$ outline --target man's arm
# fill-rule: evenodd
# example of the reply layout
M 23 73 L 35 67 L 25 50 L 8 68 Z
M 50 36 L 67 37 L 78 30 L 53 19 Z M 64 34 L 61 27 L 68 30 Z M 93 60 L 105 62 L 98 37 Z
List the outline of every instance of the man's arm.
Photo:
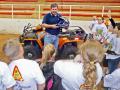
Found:
M 43 23 L 42 26 L 42 27 L 46 28 L 50 28 L 55 29 L 59 27 L 55 25 L 57 24 L 47 24 Z
M 109 19 L 114 29 L 116 25 L 114 19 L 112 17 L 110 18 Z
M 107 15 L 113 27 L 114 29 L 116 25 L 114 20 L 111 15 L 111 10 L 108 10 L 108 14 Z

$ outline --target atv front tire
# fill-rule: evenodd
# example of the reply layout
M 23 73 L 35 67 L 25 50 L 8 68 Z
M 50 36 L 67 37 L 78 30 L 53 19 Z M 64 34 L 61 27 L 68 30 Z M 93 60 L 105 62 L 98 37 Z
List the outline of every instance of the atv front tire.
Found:
M 65 59 L 74 59 L 74 58 L 76 55 L 77 51 L 77 47 L 73 46 L 68 46 L 63 49 L 61 57 L 63 57 Z
M 24 58 L 33 60 L 37 59 L 41 57 L 41 49 L 38 53 L 36 50 L 34 46 L 32 46 L 28 45 L 24 47 Z

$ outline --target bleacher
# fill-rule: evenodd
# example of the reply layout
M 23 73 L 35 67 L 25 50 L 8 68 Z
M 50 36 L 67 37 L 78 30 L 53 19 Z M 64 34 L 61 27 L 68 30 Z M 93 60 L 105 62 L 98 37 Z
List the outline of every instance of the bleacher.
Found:
M 0 0 L 0 2 L 38 2 L 38 0 Z
M 90 5 L 92 6 L 88 5 L 83 6 L 85 5 L 67 5 L 65 6 L 64 4 L 63 6 L 59 6 L 59 10 L 61 14 L 62 13 L 63 16 L 66 16 L 71 19 L 84 20 L 90 20 L 92 16 L 97 15 L 95 16 L 101 17 L 102 16 L 106 18 L 107 17 L 107 13 L 110 8 L 112 12 L 112 17 L 116 19 L 117 20 L 119 20 L 120 18 L 120 6 L 119 8 L 117 7 L 113 7 L 105 6 L 103 10 L 103 6 L 94 6 Z M 43 11 L 42 16 L 44 16 L 50 9 L 50 8 L 46 6 L 46 7 L 43 8 Z
M 63 4 L 72 4 L 70 3 L 74 4 L 81 5 L 81 4 L 92 5 L 120 5 L 120 0 L 45 0 L 46 3 L 50 3 L 57 2 Z
M 120 0 L 106 0 L 108 1 L 102 0 L 44 0 L 47 2 L 73 2 L 86 3 L 86 2 L 91 3 L 120 3 Z
M 0 0 L 0 18 L 34 18 L 34 16 L 36 13 L 35 14 L 36 6 L 34 4 L 38 3 L 38 0 Z
M 13 8 L 13 11 L 14 10 L 18 10 L 20 12 L 13 12 L 14 15 L 32 15 L 34 13 L 32 12 L 22 12 L 23 10 L 26 11 L 26 10 L 29 11 L 27 10 L 32 11 L 36 9 L 34 8 L 22 8 L 16 7 L 18 8 Z M 0 10 L 7 10 L 5 11 L 10 10 L 12 10 L 12 8 L 7 7 L 9 8 L 6 7 L 4 8 L 5 7 L 0 7 Z M 11 12 L 0 12 L 0 14 L 5 15 L 11 15 L 13 13 Z
M 21 0 L 1 0 L 0 2 L 13 2 L 13 7 L 11 3 L 7 5 L 0 5 L 0 17 L 11 18 L 11 17 L 18 18 L 43 18 L 44 15 L 49 12 L 50 8 L 49 7 L 50 4 L 54 2 L 59 3 L 59 12 L 64 16 L 70 18 L 68 19 L 83 20 L 91 20 L 91 17 L 95 15 L 100 17 L 102 16 L 107 17 L 107 15 L 106 15 L 109 9 L 111 9 L 112 13 L 112 17 L 116 20 L 120 20 L 120 0 L 106 0 L 108 1 L 102 0 L 39 0 Z M 28 3 L 29 2 L 31 3 Z M 22 3 L 24 4 L 21 4 Z M 98 4 L 100 5 L 97 5 Z
M 10 17 L 19 18 L 26 18 L 27 17 L 32 18 L 33 17 L 34 18 L 36 7 L 37 6 L 31 5 L 27 4 L 29 5 L 25 5 L 13 4 L 14 5 L 10 4 L 3 4 L 1 5 L 0 6 L 0 17 L 3 18 L 1 17 L 6 18 L 12 18 Z
M 65 16 L 70 16 L 71 19 L 77 19 L 81 20 L 82 18 L 82 20 L 86 19 L 88 20 L 94 15 L 98 16 L 102 16 L 107 17 L 106 13 L 107 13 L 110 8 L 112 12 L 112 17 L 116 19 L 117 20 L 119 20 L 120 18 L 120 7 L 113 7 L 114 6 L 120 6 L 120 0 L 45 0 L 47 4 L 48 2 L 51 3 L 56 2 L 61 4 L 68 5 L 70 4 L 70 6 L 72 2 L 73 5 L 77 4 L 75 5 L 83 5 L 83 6 L 72 6 L 67 8 L 65 7 L 63 7 L 59 9 L 61 13 L 62 12 L 63 12 L 62 15 Z M 44 12 L 45 11 L 49 10 L 49 8 L 44 8 Z M 41 14 L 44 15 L 45 15 L 45 13 Z M 71 12 L 71 16 L 69 13 Z M 87 5 L 89 6 L 85 6 L 84 6 L 85 5 Z M 106 7 L 101 7 L 104 6 Z M 112 7 L 108 7 L 111 6 L 112 6 Z M 90 6 L 88 5 L 92 5 Z M 71 7 L 71 10 L 70 9 Z

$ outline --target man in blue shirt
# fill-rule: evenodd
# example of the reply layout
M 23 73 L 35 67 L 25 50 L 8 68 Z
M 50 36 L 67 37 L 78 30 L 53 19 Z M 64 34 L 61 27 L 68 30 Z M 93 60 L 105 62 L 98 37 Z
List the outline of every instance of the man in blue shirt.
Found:
M 57 24 L 59 21 L 61 16 L 58 12 L 58 5 L 56 3 L 52 3 L 54 4 L 51 4 L 51 9 L 50 13 L 46 14 L 43 19 L 42 24 L 43 27 L 45 28 L 46 34 L 44 38 L 44 46 L 45 46 L 50 43 L 54 45 L 56 49 L 58 48 L 58 44 L 59 40 L 58 42 L 59 38 L 58 35 L 60 31 L 60 29 L 57 25 Z

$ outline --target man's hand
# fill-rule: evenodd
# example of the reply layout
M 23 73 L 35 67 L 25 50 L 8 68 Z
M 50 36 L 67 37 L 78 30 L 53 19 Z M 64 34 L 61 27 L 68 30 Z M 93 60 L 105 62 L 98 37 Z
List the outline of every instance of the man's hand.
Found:
M 55 25 L 51 25 L 52 28 L 55 29 L 60 27 L 56 26 L 56 23 Z

